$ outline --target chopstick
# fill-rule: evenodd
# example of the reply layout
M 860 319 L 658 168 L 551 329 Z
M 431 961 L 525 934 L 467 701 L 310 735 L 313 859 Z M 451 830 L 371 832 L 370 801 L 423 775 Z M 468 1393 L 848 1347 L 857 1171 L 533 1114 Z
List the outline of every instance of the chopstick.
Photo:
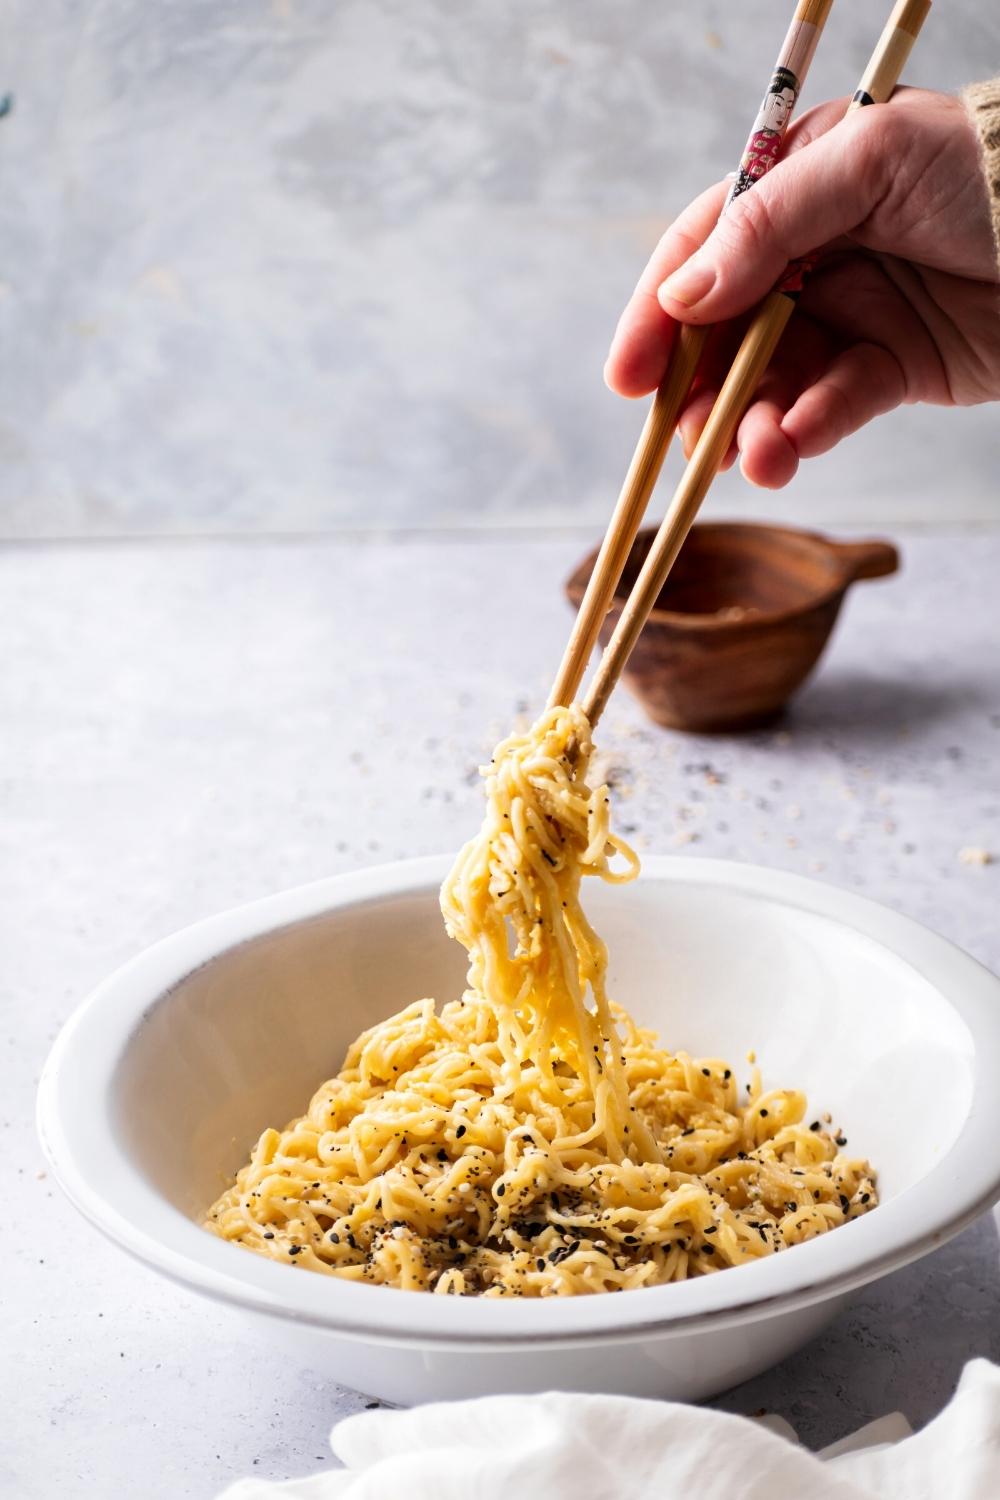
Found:
M 658 597 L 697 512 L 731 444 L 739 424 L 787 324 L 813 260 L 807 258 L 791 264 L 781 282 L 760 305 L 746 333 L 689 462 L 680 481 L 613 634 L 603 654 L 583 707 L 592 725 L 597 722 Z M 898 0 L 847 111 L 889 100 L 931 5 L 931 0 Z
M 655 394 L 591 576 L 549 698 L 549 707 L 571 702 L 575 697 L 663 464 L 665 455 L 710 332 L 710 326 L 679 325 L 667 371 Z M 834 0 L 797 0 L 795 12 L 777 59 L 767 91 L 740 160 L 739 169 L 723 207 L 723 215 L 736 196 L 750 188 L 773 165 Z M 767 121 L 768 126 L 767 153 L 761 154 L 759 136 Z M 773 118 L 776 100 L 778 119 Z

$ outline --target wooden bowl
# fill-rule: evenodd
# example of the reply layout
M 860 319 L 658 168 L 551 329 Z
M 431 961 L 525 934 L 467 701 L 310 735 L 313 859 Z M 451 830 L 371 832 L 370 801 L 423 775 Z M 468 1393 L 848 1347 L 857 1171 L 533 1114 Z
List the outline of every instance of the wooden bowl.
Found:
M 667 727 L 695 732 L 729 731 L 760 726 L 777 717 L 814 668 L 836 621 L 846 591 L 853 582 L 892 574 L 900 564 L 896 547 L 883 540 L 843 542 L 801 529 L 752 523 L 704 523 L 693 526 L 630 659 L 625 677 L 653 720 Z M 606 644 L 655 534 L 651 527 L 638 534 L 601 634 Z M 570 601 L 578 608 L 597 556 L 596 549 L 576 569 L 565 587 Z

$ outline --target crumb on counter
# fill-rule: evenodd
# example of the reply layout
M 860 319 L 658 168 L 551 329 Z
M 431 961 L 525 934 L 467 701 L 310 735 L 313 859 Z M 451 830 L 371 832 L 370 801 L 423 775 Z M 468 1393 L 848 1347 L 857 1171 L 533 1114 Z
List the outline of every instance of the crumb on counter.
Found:
M 967 866 L 977 866 L 982 867 L 993 863 L 995 856 L 986 848 L 978 846 L 965 846 L 958 851 L 958 861 Z

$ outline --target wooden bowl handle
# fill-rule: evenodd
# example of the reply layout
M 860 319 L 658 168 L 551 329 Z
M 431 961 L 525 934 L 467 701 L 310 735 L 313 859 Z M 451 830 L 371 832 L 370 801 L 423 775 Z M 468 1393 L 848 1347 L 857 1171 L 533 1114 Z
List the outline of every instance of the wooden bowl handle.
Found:
M 852 581 L 877 578 L 893 574 L 899 568 L 899 554 L 894 544 L 878 539 L 872 539 L 853 542 L 834 542 L 834 551 L 843 564 Z

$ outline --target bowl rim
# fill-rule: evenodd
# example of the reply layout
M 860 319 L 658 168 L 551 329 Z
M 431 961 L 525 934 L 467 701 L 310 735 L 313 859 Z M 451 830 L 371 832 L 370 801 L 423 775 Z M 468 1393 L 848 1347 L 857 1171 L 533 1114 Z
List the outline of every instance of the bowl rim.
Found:
M 194 1291 L 247 1310 L 370 1343 L 503 1349 L 540 1343 L 552 1348 L 598 1339 L 625 1342 L 764 1318 L 837 1297 L 914 1260 L 957 1234 L 1000 1196 L 1000 1091 L 990 1086 L 1000 1073 L 1000 980 L 944 937 L 867 897 L 785 871 L 705 857 L 649 855 L 642 864 L 646 880 L 710 884 L 826 917 L 872 939 L 931 983 L 965 1023 L 972 1045 L 972 1093 L 968 1114 L 953 1142 L 923 1177 L 871 1214 L 777 1256 L 706 1277 L 604 1297 L 535 1299 L 443 1298 L 417 1295 L 312 1274 L 305 1276 L 211 1236 L 149 1184 L 116 1135 L 110 1107 L 115 1071 L 141 1020 L 187 976 L 236 945 L 337 909 L 400 895 L 432 892 L 450 867 L 451 857 L 438 855 L 348 872 L 259 899 L 198 922 L 158 942 L 122 966 L 88 995 L 64 1025 L 45 1064 L 38 1088 L 37 1121 L 42 1147 L 55 1177 L 74 1205 L 105 1234 L 137 1258 Z
M 811 545 L 839 570 L 840 579 L 802 603 L 775 610 L 760 610 L 745 618 L 727 619 L 715 614 L 702 614 L 666 609 L 654 605 L 646 617 L 649 621 L 681 631 L 698 633 L 739 632 L 785 624 L 835 604 L 839 607 L 848 589 L 857 581 L 845 559 L 837 554 L 842 544 L 839 539 L 814 530 L 780 523 L 724 520 L 696 521 L 691 528 L 691 533 L 722 532 L 728 533 L 765 532 L 782 535 Z M 571 603 L 578 607 L 583 597 L 590 574 L 597 559 L 599 548 L 593 548 L 573 569 L 565 583 L 564 590 Z M 627 596 L 622 594 L 619 580 L 608 609 L 608 617 L 612 618 L 624 608 Z M 648 526 L 637 531 L 633 546 L 656 535 L 656 527 Z

